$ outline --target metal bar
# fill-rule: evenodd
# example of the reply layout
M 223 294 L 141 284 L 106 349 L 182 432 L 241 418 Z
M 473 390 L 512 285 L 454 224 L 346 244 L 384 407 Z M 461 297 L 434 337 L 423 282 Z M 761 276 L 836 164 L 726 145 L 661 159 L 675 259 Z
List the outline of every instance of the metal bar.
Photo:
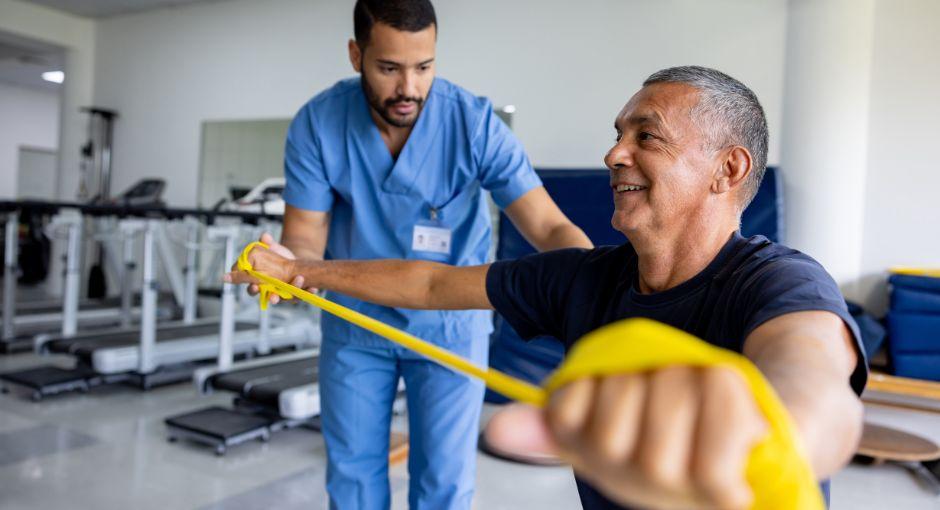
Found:
M 235 294 L 237 286 L 233 284 L 223 283 L 222 288 L 219 342 L 218 367 L 221 371 L 229 370 L 233 362 L 233 353 L 235 313 Z M 224 262 L 226 268 L 236 261 L 235 240 L 238 232 L 237 227 L 230 226 L 228 227 L 211 227 L 210 232 L 210 239 L 224 241 L 225 245 L 224 252 Z
M 15 328 L 14 324 L 15 312 L 15 299 L 18 268 L 18 244 L 19 214 L 16 210 L 7 214 L 5 232 L 4 276 L 3 299 L 2 334 L 4 339 L 11 339 L 15 337 Z
M 123 238 L 123 247 L 122 251 L 123 265 L 121 275 L 121 312 L 122 310 L 121 325 L 124 327 L 130 327 L 132 320 L 131 312 L 133 296 L 134 278 L 133 278 L 136 266 L 134 258 L 134 238 L 133 233 L 122 228 Z
M 65 285 L 63 298 L 62 331 L 63 336 L 72 336 L 77 332 L 78 316 L 78 309 L 81 285 L 81 259 L 83 220 L 81 216 L 75 216 L 68 219 L 68 228 L 65 276 Z
M 270 327 L 271 317 L 268 309 L 263 310 L 259 310 L 259 331 L 257 351 L 259 355 L 267 355 L 271 352 L 269 335 L 270 333 Z
M 183 322 L 187 324 L 193 323 L 196 318 L 198 295 L 197 296 L 198 258 L 198 252 L 199 234 L 200 222 L 191 218 L 187 218 L 186 222 L 189 228 L 189 234 L 188 238 L 189 246 L 186 247 L 186 264 L 183 270 L 185 281 L 184 285 Z
M 138 372 L 145 374 L 152 373 L 156 369 L 154 357 L 156 338 L 156 321 L 157 285 L 154 251 L 154 238 L 157 227 L 157 220 L 147 220 L 143 241 L 143 272 L 142 305 L 140 340 L 140 351 Z
M 167 276 L 176 302 L 179 306 L 184 306 L 185 302 L 185 293 L 182 272 L 166 236 L 163 226 L 162 225 L 155 230 L 155 234 L 160 257 L 163 264 L 164 272 Z

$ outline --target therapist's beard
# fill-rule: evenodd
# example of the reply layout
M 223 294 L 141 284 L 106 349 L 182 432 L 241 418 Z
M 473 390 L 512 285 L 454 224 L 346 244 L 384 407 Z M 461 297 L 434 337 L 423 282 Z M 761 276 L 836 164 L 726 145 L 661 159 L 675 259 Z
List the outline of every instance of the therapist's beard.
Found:
M 398 96 L 383 101 L 374 91 L 364 73 L 361 76 L 362 87 L 371 108 L 378 113 L 384 121 L 393 126 L 401 128 L 412 127 L 418 119 L 423 107 L 424 99 L 416 97 Z M 416 108 L 414 114 L 405 119 L 402 119 L 393 115 L 390 110 L 397 104 L 403 102 L 412 102 L 416 104 Z

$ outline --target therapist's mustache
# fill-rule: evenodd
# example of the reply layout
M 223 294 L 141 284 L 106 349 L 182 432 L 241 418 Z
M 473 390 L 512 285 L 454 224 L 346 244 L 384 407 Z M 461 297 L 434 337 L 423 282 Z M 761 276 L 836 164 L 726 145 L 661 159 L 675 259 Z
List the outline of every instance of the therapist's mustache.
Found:
M 392 98 L 385 101 L 384 104 L 387 107 L 391 107 L 402 103 L 406 103 L 410 102 L 415 103 L 420 106 L 423 102 L 422 98 L 417 97 L 397 96 L 399 97 Z

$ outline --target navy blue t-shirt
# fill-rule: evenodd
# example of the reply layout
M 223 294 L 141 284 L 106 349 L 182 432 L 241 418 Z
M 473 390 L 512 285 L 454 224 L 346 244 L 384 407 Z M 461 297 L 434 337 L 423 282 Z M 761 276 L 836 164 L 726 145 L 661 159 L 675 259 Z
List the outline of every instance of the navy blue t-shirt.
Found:
M 489 269 L 486 283 L 488 298 L 496 310 L 526 339 L 547 335 L 559 339 L 567 350 L 584 335 L 604 325 L 626 318 L 639 317 L 654 319 L 692 334 L 714 345 L 741 353 L 746 337 L 760 325 L 778 316 L 799 311 L 829 311 L 843 319 L 855 338 L 858 363 L 849 382 L 857 394 L 861 394 L 867 379 L 867 369 L 858 329 L 835 282 L 820 264 L 805 254 L 770 241 L 762 236 L 745 238 L 736 232 L 704 270 L 686 282 L 662 292 L 642 295 L 638 290 L 638 268 L 637 255 L 631 244 L 599 247 L 592 250 L 570 249 L 534 254 L 514 260 L 496 262 Z M 606 499 L 581 480 L 577 480 L 583 507 L 587 509 L 623 508 Z

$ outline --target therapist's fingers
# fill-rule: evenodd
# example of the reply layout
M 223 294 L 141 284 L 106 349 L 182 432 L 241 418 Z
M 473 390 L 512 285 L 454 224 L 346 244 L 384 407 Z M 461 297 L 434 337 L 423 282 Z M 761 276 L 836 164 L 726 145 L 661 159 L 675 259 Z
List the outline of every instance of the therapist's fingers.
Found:
M 267 245 L 270 251 L 280 256 L 290 260 L 295 260 L 296 257 L 291 250 L 274 240 L 273 236 L 269 233 L 266 232 L 261 235 L 261 242 Z
M 223 275 L 223 282 L 231 284 L 257 284 L 258 280 L 255 278 L 244 272 L 235 270 L 230 272 Z M 256 291 L 257 294 L 257 285 L 255 285 Z

